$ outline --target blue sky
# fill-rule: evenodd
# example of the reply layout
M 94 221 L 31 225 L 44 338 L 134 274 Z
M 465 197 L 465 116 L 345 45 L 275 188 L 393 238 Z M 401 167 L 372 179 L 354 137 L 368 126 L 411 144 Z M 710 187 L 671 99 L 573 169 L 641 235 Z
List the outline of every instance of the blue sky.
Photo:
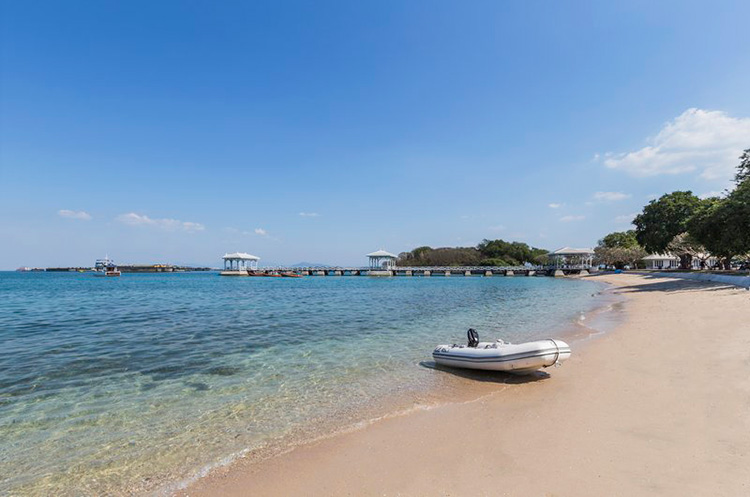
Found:
M 650 197 L 681 188 L 705 195 L 728 187 L 740 150 L 750 147 L 750 59 L 746 23 L 750 10 L 747 2 L 630 2 L 620 6 L 597 2 L 198 2 L 2 2 L 0 101 L 0 269 L 22 266 L 88 265 L 106 253 L 120 262 L 218 263 L 226 250 L 255 253 L 266 263 L 318 262 L 362 265 L 365 253 L 381 248 L 397 253 L 419 246 L 473 245 L 485 238 L 519 240 L 540 247 L 592 246 L 606 233 L 624 228 Z

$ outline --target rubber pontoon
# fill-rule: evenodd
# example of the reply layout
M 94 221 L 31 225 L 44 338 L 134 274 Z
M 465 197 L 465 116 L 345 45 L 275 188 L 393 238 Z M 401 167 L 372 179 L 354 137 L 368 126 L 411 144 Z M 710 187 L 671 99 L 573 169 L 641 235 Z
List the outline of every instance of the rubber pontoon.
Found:
M 438 345 L 433 352 L 433 358 L 437 364 L 445 366 L 483 370 L 502 371 L 517 374 L 528 374 L 543 368 L 558 365 L 569 358 L 571 354 L 571 350 L 568 344 L 560 340 L 554 339 L 548 339 L 518 344 L 507 343 L 500 340 L 496 342 L 479 342 L 476 330 L 470 329 L 468 333 L 469 337 L 469 345 Z

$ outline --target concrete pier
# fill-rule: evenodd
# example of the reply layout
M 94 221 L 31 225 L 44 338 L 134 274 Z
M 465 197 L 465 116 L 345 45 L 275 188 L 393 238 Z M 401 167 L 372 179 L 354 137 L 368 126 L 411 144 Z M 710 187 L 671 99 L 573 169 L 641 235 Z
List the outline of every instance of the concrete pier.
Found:
M 393 272 L 389 270 L 369 270 L 367 274 L 368 276 L 385 277 L 393 276 Z
M 596 269 L 588 267 L 575 266 L 557 267 L 505 267 L 477 266 L 451 267 L 447 266 L 409 267 L 392 266 L 392 267 L 371 268 L 363 267 L 274 267 L 258 268 L 251 271 L 256 275 L 292 274 L 310 276 L 407 276 L 411 277 L 418 276 L 462 276 L 466 277 L 475 276 L 549 276 L 560 277 L 572 275 L 587 275 Z M 244 269 L 227 269 L 220 272 L 221 275 L 232 276 L 248 276 L 248 271 Z

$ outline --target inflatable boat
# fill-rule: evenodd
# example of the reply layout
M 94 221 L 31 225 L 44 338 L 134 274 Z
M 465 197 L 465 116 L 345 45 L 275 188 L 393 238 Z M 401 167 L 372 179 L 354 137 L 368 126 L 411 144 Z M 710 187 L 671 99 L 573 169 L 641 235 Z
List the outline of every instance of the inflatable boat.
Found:
M 440 365 L 461 368 L 501 371 L 517 374 L 529 374 L 542 368 L 558 365 L 570 357 L 571 350 L 568 344 L 555 338 L 517 344 L 508 343 L 501 340 L 494 342 L 479 342 L 478 333 L 473 329 L 469 329 L 468 333 L 469 341 L 468 345 L 438 345 L 433 352 L 433 357 L 436 363 Z

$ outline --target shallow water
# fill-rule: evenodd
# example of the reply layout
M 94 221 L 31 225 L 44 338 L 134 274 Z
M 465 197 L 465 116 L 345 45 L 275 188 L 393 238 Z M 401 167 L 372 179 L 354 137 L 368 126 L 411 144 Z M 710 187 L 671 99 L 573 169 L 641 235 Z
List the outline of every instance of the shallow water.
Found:
M 483 339 L 503 338 L 515 342 L 544 337 L 567 328 L 601 303 L 596 295 L 601 284 L 588 281 L 539 277 L 395 277 L 220 278 L 216 273 L 123 275 L 119 278 L 98 278 L 90 274 L 0 272 L 0 494 L 59 495 L 123 494 L 163 488 L 165 483 L 183 481 L 239 452 L 325 433 L 362 421 L 397 398 L 413 403 L 443 383 L 444 374 L 418 365 L 429 358 L 436 343 L 465 342 L 465 329 L 475 327 Z

